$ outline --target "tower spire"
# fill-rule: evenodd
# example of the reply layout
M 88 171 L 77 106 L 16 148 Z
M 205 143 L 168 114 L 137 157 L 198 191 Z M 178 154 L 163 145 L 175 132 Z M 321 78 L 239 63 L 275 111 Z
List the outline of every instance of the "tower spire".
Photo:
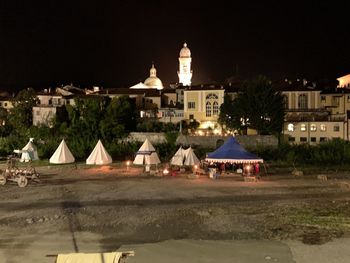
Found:
M 192 73 L 191 66 L 191 62 L 192 60 L 191 56 L 191 52 L 189 48 L 188 49 L 187 44 L 188 43 L 184 42 L 183 47 L 180 51 L 179 58 L 179 72 L 178 70 L 179 83 L 180 83 L 185 86 L 190 86 L 191 84 Z

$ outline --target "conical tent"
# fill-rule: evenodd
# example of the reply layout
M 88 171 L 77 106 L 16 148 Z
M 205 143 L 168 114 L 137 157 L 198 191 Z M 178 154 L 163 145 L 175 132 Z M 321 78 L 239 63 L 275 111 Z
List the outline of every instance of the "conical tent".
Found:
M 200 162 L 196 155 L 195 154 L 192 148 L 191 147 L 186 150 L 186 155 L 184 165 L 191 166 L 197 164 L 201 163 Z
M 138 152 L 137 152 L 133 163 L 139 165 L 147 164 L 146 165 L 156 164 L 160 163 L 160 161 L 155 149 L 148 139 L 146 139 L 142 146 L 140 148 Z
M 49 160 L 50 163 L 56 164 L 60 164 L 71 163 L 75 162 L 75 158 L 74 157 L 70 151 L 64 140 L 65 139 L 63 139 L 58 147 L 55 152 Z
M 180 147 L 177 152 L 176 152 L 172 158 L 170 163 L 172 164 L 170 165 L 175 165 L 182 166 L 183 164 L 183 163 L 185 156 L 185 150 L 181 147 Z
M 37 148 L 34 144 L 33 142 L 33 138 L 30 138 L 29 142 L 22 148 L 22 153 L 20 161 L 23 162 L 27 162 L 33 160 L 39 160 L 38 155 Z
M 263 159 L 259 158 L 255 155 L 249 152 L 242 147 L 237 141 L 234 137 L 230 137 L 224 144 L 215 151 L 211 153 L 209 153 L 206 159 L 206 161 L 212 162 L 227 163 L 225 162 L 234 163 L 256 163 L 258 162 L 263 163 Z
M 112 159 L 111 157 L 105 149 L 100 139 L 88 158 L 86 160 L 86 164 L 94 164 L 99 165 L 108 164 L 112 163 Z

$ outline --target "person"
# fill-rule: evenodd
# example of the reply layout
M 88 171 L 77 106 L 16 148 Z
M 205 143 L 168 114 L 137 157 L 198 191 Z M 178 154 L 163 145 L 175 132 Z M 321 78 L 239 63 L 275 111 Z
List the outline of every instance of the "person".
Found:
M 256 163 L 254 167 L 254 171 L 256 175 L 259 175 L 260 171 L 259 163 Z

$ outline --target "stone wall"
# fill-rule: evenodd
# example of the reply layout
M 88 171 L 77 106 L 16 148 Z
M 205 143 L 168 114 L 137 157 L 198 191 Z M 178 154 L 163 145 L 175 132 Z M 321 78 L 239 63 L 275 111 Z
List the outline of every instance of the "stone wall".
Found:
M 181 135 L 177 138 L 176 143 L 177 145 L 190 146 L 199 146 L 211 148 L 216 148 L 221 145 L 227 140 L 228 136 L 197 136 Z M 267 146 L 278 147 L 278 140 L 275 136 L 267 135 L 250 135 L 248 136 L 241 135 L 235 137 L 241 145 L 252 150 L 258 146 Z M 148 138 L 152 144 L 166 143 L 166 137 L 164 133 L 140 132 L 131 132 L 125 141 L 135 141 L 144 142 Z
M 152 144 L 156 144 L 168 142 L 166 140 L 165 134 L 164 133 L 142 132 L 131 132 L 127 138 L 126 137 L 126 141 L 136 141 L 143 142 L 148 138 Z

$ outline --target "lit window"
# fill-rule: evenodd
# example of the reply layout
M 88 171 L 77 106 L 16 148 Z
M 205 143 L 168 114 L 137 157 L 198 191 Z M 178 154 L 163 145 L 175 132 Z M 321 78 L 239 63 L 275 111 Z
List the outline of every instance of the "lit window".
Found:
M 301 124 L 301 131 L 306 131 L 307 129 L 306 124 Z
M 325 124 L 321 124 L 320 127 L 321 132 L 322 131 L 326 131 L 326 125 Z
M 212 113 L 211 108 L 211 104 L 212 103 L 208 102 L 206 104 L 206 117 L 211 117 Z
M 334 127 L 334 131 L 337 132 L 341 129 L 340 128 L 338 124 L 335 124 Z
M 218 102 L 214 101 L 213 106 L 213 115 L 218 115 L 219 111 Z
M 295 129 L 295 128 L 294 124 L 288 124 L 288 129 L 287 127 L 288 131 L 289 131 L 293 132 Z
M 316 124 L 311 124 L 310 129 L 310 131 L 316 131 L 317 129 Z

